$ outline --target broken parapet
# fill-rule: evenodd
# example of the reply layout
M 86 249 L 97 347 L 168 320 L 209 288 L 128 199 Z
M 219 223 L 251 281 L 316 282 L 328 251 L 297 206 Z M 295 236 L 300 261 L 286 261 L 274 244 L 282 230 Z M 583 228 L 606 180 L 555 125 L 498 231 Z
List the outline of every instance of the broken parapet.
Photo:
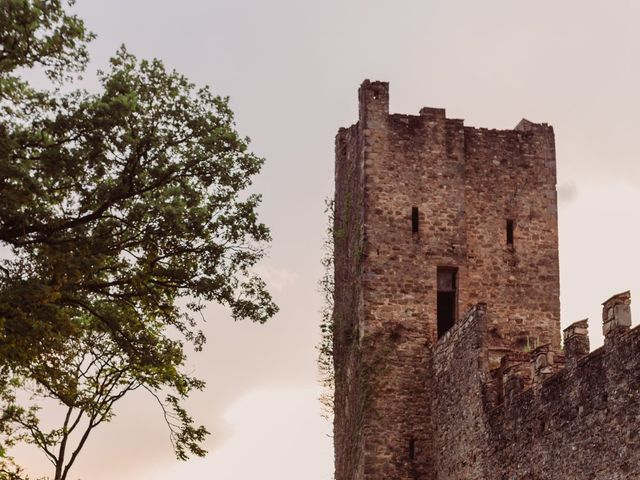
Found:
M 539 346 L 531 352 L 531 360 L 533 376 L 533 384 L 539 384 L 554 374 L 554 353 L 551 349 L 549 344 Z
M 511 372 L 522 367 L 512 367 L 505 372 L 506 382 L 512 382 L 516 392 L 497 405 L 489 403 L 485 406 L 488 446 L 482 461 L 483 465 L 482 480 L 497 480 L 521 478 L 534 478 L 538 480 L 555 480 L 562 478 L 585 480 L 592 478 L 611 480 L 640 479 L 640 440 L 638 436 L 640 404 L 640 327 L 631 329 L 630 300 L 629 291 L 612 297 L 603 304 L 603 329 L 606 336 L 604 347 L 589 353 L 587 320 L 575 322 L 564 330 L 564 351 L 567 367 L 556 372 L 561 355 L 557 352 L 550 358 L 551 351 L 544 345 L 531 352 L 531 362 L 534 378 L 531 387 L 517 393 L 521 385 Z
M 571 367 L 575 366 L 580 359 L 589 354 L 590 350 L 590 344 L 588 330 L 588 320 L 584 319 L 573 323 L 563 331 L 564 349 L 567 365 Z
M 631 300 L 629 291 L 614 295 L 603 303 L 603 311 L 602 315 L 603 323 L 603 334 L 605 337 L 605 343 L 626 332 L 631 328 L 631 317 L 630 306 Z
M 563 331 L 564 347 L 564 352 L 555 352 L 549 343 L 538 347 L 529 353 L 525 352 L 510 352 L 506 354 L 498 351 L 492 353 L 501 354 L 500 366 L 491 370 L 488 376 L 488 381 L 485 387 L 485 397 L 489 405 L 498 405 L 506 401 L 510 401 L 513 397 L 533 386 L 540 385 L 561 371 L 567 366 L 574 369 L 582 359 L 589 357 L 590 351 L 590 345 L 587 318 L 573 323 Z M 605 346 L 614 346 L 615 340 L 630 330 L 631 324 L 630 301 L 630 292 L 628 291 L 613 296 L 603 303 L 603 330 L 605 337 Z

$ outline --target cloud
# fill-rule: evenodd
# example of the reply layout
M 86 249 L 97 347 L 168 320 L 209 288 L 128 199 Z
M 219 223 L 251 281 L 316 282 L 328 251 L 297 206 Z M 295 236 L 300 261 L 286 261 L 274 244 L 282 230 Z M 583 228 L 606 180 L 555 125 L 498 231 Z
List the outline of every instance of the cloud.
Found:
M 299 387 L 276 388 L 272 387 L 252 390 L 243 396 L 226 411 L 224 418 L 233 427 L 235 434 L 220 448 L 210 453 L 208 457 L 184 463 L 175 462 L 172 466 L 154 474 L 153 479 L 166 480 L 182 478 L 213 478 L 221 480 L 257 479 L 264 480 L 280 480 L 284 478 L 296 478 L 308 480 L 329 480 L 332 476 L 333 465 L 329 460 L 332 456 L 332 442 L 329 436 L 330 426 L 326 421 L 320 418 L 317 398 L 320 392 L 318 385 Z

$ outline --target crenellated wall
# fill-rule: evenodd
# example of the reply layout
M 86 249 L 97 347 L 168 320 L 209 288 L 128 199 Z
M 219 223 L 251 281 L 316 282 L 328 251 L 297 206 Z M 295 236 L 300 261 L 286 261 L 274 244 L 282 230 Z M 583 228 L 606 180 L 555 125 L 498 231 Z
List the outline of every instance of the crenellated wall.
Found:
M 640 327 L 630 330 L 630 294 L 626 292 L 610 298 L 603 307 L 603 329 L 606 333 L 605 346 L 588 354 L 588 334 L 585 321 L 576 322 L 565 330 L 565 353 L 554 352 L 545 344 L 530 352 L 515 352 L 506 356 L 500 367 L 491 370 L 488 363 L 490 346 L 485 341 L 491 313 L 484 304 L 478 305 L 453 329 L 434 346 L 433 357 L 434 400 L 433 411 L 438 420 L 435 424 L 435 467 L 437 480 L 615 480 L 640 478 Z
M 640 329 L 636 328 L 581 360 L 576 366 L 567 368 L 539 385 L 529 389 L 487 413 L 489 448 L 486 453 L 487 480 L 524 479 L 554 480 L 559 478 L 580 480 L 595 479 L 611 480 L 640 478 L 640 345 Z
M 486 454 L 486 480 L 525 479 L 554 480 L 559 478 L 581 480 L 593 479 L 612 480 L 640 478 L 640 327 L 629 331 L 630 319 L 627 308 L 628 292 L 614 298 L 626 297 L 619 305 L 618 315 L 609 317 L 610 322 L 614 319 L 615 332 L 605 322 L 606 341 L 603 347 L 585 356 L 579 355 L 575 362 L 567 362 L 564 369 L 521 393 L 506 400 L 500 405 L 487 411 L 488 447 Z M 584 330 L 584 323 L 579 322 L 578 328 Z M 581 332 L 577 336 L 587 335 Z

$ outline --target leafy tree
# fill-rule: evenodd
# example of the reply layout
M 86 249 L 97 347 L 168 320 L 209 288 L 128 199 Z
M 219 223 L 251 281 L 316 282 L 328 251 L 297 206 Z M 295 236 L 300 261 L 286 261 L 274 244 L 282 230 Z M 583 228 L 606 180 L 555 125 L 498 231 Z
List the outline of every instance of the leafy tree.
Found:
M 200 456 L 206 453 L 200 445 L 208 432 L 203 426 L 195 427 L 191 418 L 179 404 L 179 396 L 169 395 L 164 403 L 157 394 L 158 378 L 151 372 L 141 372 L 132 364 L 119 346 L 112 341 L 110 334 L 98 328 L 94 330 L 85 329 L 81 335 L 68 338 L 68 348 L 56 355 L 49 355 L 42 361 L 32 365 L 27 375 L 21 375 L 14 378 L 16 385 L 31 393 L 30 402 L 23 401 L 17 405 L 15 397 L 5 395 L 3 406 L 4 424 L 10 427 L 12 437 L 35 445 L 42 450 L 55 469 L 54 479 L 65 479 L 93 429 L 112 418 L 114 403 L 128 393 L 142 387 L 151 393 L 159 402 L 170 430 L 170 438 L 179 459 L 186 459 L 189 452 Z M 39 415 L 42 400 L 52 399 L 64 406 L 64 422 L 58 428 L 48 429 L 41 426 Z M 202 383 L 197 380 L 185 378 L 178 388 L 180 396 L 184 396 L 192 388 L 202 388 Z M 172 367 L 169 360 L 167 366 Z
M 263 256 L 270 232 L 256 217 L 260 196 L 244 193 L 264 161 L 248 151 L 248 140 L 237 134 L 227 99 L 215 95 L 207 88 L 197 88 L 182 75 L 166 70 L 160 61 L 139 61 L 122 46 L 99 77 L 101 88 L 97 94 L 71 88 L 75 73 L 84 72 L 88 58 L 86 44 L 92 37 L 80 19 L 67 13 L 61 0 L 0 0 L 0 246 L 6 254 L 0 264 L 0 374 L 3 411 L 0 426 L 6 448 L 19 439 L 29 441 L 42 449 L 55 466 L 55 480 L 64 479 L 91 430 L 112 417 L 114 402 L 133 389 L 144 388 L 160 400 L 178 458 L 204 454 L 201 444 L 207 431 L 196 425 L 179 403 L 194 389 L 203 389 L 203 383 L 182 371 L 185 341 L 200 349 L 205 340 L 196 320 L 207 301 L 228 305 L 234 318 L 264 322 L 277 311 L 262 281 L 251 269 Z M 52 431 L 40 430 L 38 403 L 28 408 L 16 402 L 15 391 L 29 387 L 34 399 L 53 398 L 68 411 L 63 427 Z M 53 83 L 49 91 L 38 91 L 17 74 L 18 69 L 42 69 Z

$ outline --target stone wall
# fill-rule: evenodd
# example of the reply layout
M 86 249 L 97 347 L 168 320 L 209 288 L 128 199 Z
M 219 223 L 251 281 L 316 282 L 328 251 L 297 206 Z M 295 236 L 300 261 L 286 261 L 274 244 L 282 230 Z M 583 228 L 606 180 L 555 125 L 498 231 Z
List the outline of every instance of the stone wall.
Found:
M 589 354 L 586 321 L 576 322 L 565 330 L 565 355 L 556 353 L 546 344 L 528 353 L 513 353 L 506 356 L 499 368 L 489 370 L 490 348 L 484 330 L 491 325 L 490 314 L 482 303 L 434 345 L 433 358 L 434 469 L 437 480 L 616 480 L 640 478 L 640 327 L 630 331 L 630 294 L 626 292 L 605 301 L 603 312 L 603 329 L 607 334 L 604 347 Z M 502 390 L 497 396 L 495 388 Z
M 420 233 L 412 234 L 411 211 L 422 180 L 404 167 L 418 167 L 422 162 L 416 156 L 409 165 L 410 152 L 422 152 L 413 142 L 417 137 L 409 132 L 415 125 L 394 127 L 394 116 L 388 115 L 388 86 L 384 82 L 364 83 L 360 91 L 360 126 L 364 141 L 364 206 L 365 232 L 363 270 L 363 327 L 360 341 L 363 381 L 367 388 L 366 407 L 363 426 L 365 461 L 363 478 L 385 478 L 423 480 L 432 478 L 432 436 L 429 389 L 430 379 L 428 346 L 433 342 L 432 314 L 427 307 L 435 295 L 435 277 L 421 266 L 424 247 Z M 435 134 L 438 127 L 421 122 L 414 128 L 424 128 Z
M 552 128 L 523 120 L 515 129 L 505 131 L 469 128 L 464 128 L 465 150 L 465 208 L 468 261 L 467 301 L 471 304 L 486 302 L 492 313 L 492 324 L 488 326 L 489 342 L 493 347 L 521 351 L 529 344 L 551 344 L 555 352 L 560 348 L 559 272 L 554 134 Z M 514 243 L 509 246 L 505 240 L 507 219 L 512 220 L 514 227 Z M 492 359 L 494 366 L 503 353 Z
M 435 477 L 439 480 L 615 480 L 640 478 L 640 327 L 630 331 L 630 293 L 626 292 L 612 297 L 603 304 L 603 329 L 605 336 L 605 346 L 589 354 L 587 321 L 579 321 L 565 329 L 564 353 L 554 352 L 549 345 L 542 345 L 530 352 L 513 352 L 504 357 L 500 367 L 490 370 L 489 363 L 491 345 L 483 331 L 491 325 L 490 314 L 482 304 L 471 310 L 467 317 L 437 342 L 433 350 L 433 391 Z
M 333 348 L 335 372 L 334 419 L 334 442 L 336 465 L 336 478 L 347 480 L 362 478 L 363 464 L 363 446 L 362 427 L 365 404 L 365 382 L 363 375 L 359 334 L 362 320 L 363 198 L 363 171 L 361 137 L 358 124 L 348 129 L 341 129 L 336 139 L 336 188 L 333 231 L 335 251 L 333 333 L 334 344 Z
M 434 345 L 433 361 L 434 396 L 432 409 L 437 420 L 434 424 L 435 433 L 434 454 L 436 476 L 437 480 L 484 480 L 482 465 L 487 446 L 487 433 L 485 425 L 483 386 L 486 380 L 488 356 L 484 343 L 488 317 L 486 305 L 480 304 L 470 310 L 463 320 L 455 326 Z
M 484 461 L 487 480 L 533 479 L 538 480 L 615 480 L 640 478 L 640 328 L 608 340 L 604 346 L 572 365 L 568 363 L 566 368 L 543 382 L 510 399 L 487 413 L 488 445 Z

